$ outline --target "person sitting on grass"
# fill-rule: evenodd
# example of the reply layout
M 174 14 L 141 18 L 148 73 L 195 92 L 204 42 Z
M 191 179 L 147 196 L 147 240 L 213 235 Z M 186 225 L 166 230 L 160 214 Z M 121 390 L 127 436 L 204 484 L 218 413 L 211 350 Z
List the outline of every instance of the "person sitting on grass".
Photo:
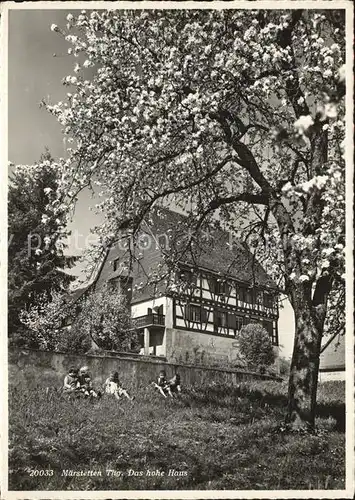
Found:
M 171 380 L 170 378 L 169 382 L 168 382 L 171 393 L 180 393 L 181 391 L 181 378 L 179 374 L 177 373 L 176 372 L 174 376 Z
M 94 398 L 101 397 L 101 393 L 94 390 L 92 384 L 91 377 L 88 371 L 88 368 L 89 367 L 85 366 L 80 369 L 79 376 L 80 390 L 84 395 L 86 397 Z
M 135 398 L 130 396 L 126 389 L 123 388 L 121 383 L 119 379 L 119 375 L 117 371 L 113 371 L 110 375 L 106 380 L 104 384 L 105 393 L 108 394 L 112 395 L 118 400 L 123 396 L 132 401 Z
M 161 370 L 158 377 L 157 382 L 152 382 L 153 386 L 157 389 L 158 389 L 161 394 L 162 394 L 166 399 L 168 395 L 172 397 L 172 393 L 168 382 L 166 376 L 166 372 L 163 370 Z
M 78 370 L 73 367 L 72 366 L 69 370 L 68 374 L 66 375 L 64 379 L 63 390 L 64 392 L 69 393 L 78 392 L 80 389 L 79 375 Z

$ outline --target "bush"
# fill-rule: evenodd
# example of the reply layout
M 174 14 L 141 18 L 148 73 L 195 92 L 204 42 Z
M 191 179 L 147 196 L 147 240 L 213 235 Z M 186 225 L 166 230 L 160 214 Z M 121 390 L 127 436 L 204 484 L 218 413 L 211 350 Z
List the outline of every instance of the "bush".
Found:
M 266 373 L 266 367 L 272 365 L 275 360 L 275 355 L 270 337 L 265 329 L 260 325 L 256 323 L 250 323 L 249 325 L 243 326 L 239 334 L 238 339 L 239 347 L 241 354 L 245 359 L 249 368 L 260 371 L 262 373 Z

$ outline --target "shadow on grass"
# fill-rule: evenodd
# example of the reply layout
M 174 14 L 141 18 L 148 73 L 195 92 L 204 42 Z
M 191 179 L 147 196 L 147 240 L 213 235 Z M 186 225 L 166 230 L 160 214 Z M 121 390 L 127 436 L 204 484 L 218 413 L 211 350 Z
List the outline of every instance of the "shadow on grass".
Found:
M 244 401 L 262 408 L 268 408 L 271 410 L 284 411 L 287 406 L 287 387 L 285 383 L 273 382 L 269 382 L 258 383 L 259 387 L 249 383 L 243 383 L 235 387 L 218 386 L 220 385 L 194 387 L 187 391 L 188 398 L 186 402 L 190 401 L 191 406 L 201 407 L 207 405 L 214 406 L 220 408 L 226 408 L 234 404 L 237 405 Z M 344 385 L 341 383 L 327 383 L 319 390 L 316 417 L 323 419 L 335 419 L 334 431 L 345 432 L 345 404 L 342 400 L 345 398 L 344 389 Z

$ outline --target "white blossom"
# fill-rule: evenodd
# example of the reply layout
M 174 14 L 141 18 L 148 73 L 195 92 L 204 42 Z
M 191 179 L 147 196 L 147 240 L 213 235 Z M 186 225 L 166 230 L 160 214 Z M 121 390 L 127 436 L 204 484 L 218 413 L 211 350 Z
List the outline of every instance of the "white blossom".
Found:
M 325 117 L 326 116 L 330 118 L 336 118 L 338 113 L 336 104 L 332 103 L 327 103 L 324 108 Z
M 309 281 L 309 279 L 310 279 L 308 275 L 304 275 L 304 274 L 299 277 L 299 281 L 302 282 Z
M 294 126 L 297 132 L 301 135 L 303 135 L 314 123 L 314 122 L 313 118 L 309 115 L 305 116 L 306 115 L 302 115 L 299 119 L 294 122 Z
M 338 74 L 339 82 L 341 82 L 345 81 L 346 75 L 346 68 L 344 63 L 338 70 Z

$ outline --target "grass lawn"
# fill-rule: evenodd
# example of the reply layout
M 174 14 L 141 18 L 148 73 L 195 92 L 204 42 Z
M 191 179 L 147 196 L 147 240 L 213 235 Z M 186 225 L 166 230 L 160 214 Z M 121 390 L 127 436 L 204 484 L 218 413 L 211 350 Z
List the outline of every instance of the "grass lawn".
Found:
M 285 410 L 287 387 L 283 382 L 243 382 L 238 389 L 218 386 L 185 388 L 179 398 L 165 400 L 149 388 L 137 393 L 135 402 L 106 399 L 92 403 L 85 400 L 68 401 L 55 395 L 50 401 L 42 389 L 21 393 L 16 390 L 10 390 L 9 490 L 80 490 L 209 489 L 345 489 L 345 435 L 344 382 L 327 382 L 319 386 L 317 429 L 315 435 L 289 434 L 280 430 Z M 91 476 L 63 475 L 63 470 L 79 472 L 95 471 L 96 475 Z

